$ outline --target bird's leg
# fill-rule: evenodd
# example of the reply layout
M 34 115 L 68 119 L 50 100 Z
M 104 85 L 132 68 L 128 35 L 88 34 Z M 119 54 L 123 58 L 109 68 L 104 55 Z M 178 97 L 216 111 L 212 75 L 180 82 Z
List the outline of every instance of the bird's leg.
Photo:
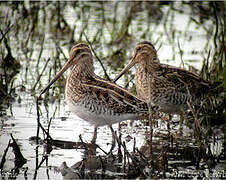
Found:
M 151 83 L 151 78 L 149 74 L 149 72 L 147 77 L 148 87 L 148 91 L 149 89 L 148 96 L 148 100 L 147 102 L 149 115 L 149 119 L 150 133 L 150 153 L 151 167 L 153 164 L 153 150 L 152 143 L 153 133 L 153 129 L 152 125 L 153 127 L 152 121 L 153 117 L 152 116 L 151 101 L 151 93 L 152 93 L 151 91 L 152 89 L 151 85 L 150 81 Z
M 119 137 L 118 137 L 121 142 L 121 123 L 118 123 L 118 129 Z M 116 135 L 116 137 L 117 137 L 117 136 Z
M 110 130 L 111 128 L 112 138 L 112 145 L 110 151 L 110 152 L 115 148 L 116 142 L 116 135 L 111 125 L 109 125 Z
M 167 122 L 167 126 L 168 136 L 169 141 L 168 142 L 168 146 L 170 146 L 170 144 L 173 148 L 173 143 L 172 139 L 173 135 L 172 137 L 171 132 L 170 123 L 172 119 L 172 115 L 170 114 L 168 114 L 168 118 L 169 118 Z M 170 142 L 172 143 L 169 143 Z
M 111 125 L 109 125 L 110 128 L 112 133 L 112 137 L 115 138 L 118 144 L 119 147 L 121 145 L 121 141 L 115 132 Z
M 109 125 L 109 127 L 112 133 L 112 138 L 116 139 L 117 141 L 117 135 L 111 125 Z
M 180 114 L 179 127 L 179 131 L 182 135 L 182 128 L 184 127 L 182 127 L 184 120 L 184 114 L 182 113 Z
M 110 127 L 112 134 L 112 138 L 114 138 L 114 146 L 112 146 L 114 149 L 115 145 L 115 138 L 118 144 L 118 154 L 119 160 L 121 163 L 122 155 L 121 148 L 122 142 L 121 144 L 121 139 L 118 138 L 117 135 L 113 129 L 111 125 L 108 126 Z
M 94 132 L 93 137 L 91 143 L 94 144 L 96 143 L 97 135 L 97 127 L 95 125 L 94 129 Z
M 172 115 L 170 114 L 168 114 L 168 118 L 169 118 L 167 122 L 167 128 L 169 134 L 170 132 L 170 122 L 172 119 Z

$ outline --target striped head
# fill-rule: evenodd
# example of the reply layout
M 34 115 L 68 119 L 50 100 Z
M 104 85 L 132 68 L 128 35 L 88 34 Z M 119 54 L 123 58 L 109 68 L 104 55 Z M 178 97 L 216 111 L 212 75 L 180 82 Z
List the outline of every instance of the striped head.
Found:
M 144 41 L 137 44 L 134 50 L 134 53 L 132 59 L 130 61 L 118 75 L 113 81 L 114 82 L 116 82 L 119 78 L 136 64 L 142 63 L 148 66 L 158 64 L 160 63 L 158 58 L 157 56 L 157 52 L 155 48 L 151 43 L 147 41 Z
M 70 51 L 69 56 L 69 58 L 68 63 L 72 65 L 78 64 L 81 61 L 85 59 L 87 60 L 85 61 L 91 61 L 92 65 L 93 64 L 92 55 L 91 51 L 88 45 L 83 43 L 79 43 L 79 44 L 73 46 Z M 85 62 L 81 62 L 85 64 L 87 63 Z
M 73 46 L 70 51 L 68 60 L 64 65 L 62 68 L 44 89 L 42 90 L 40 95 L 44 93 L 56 80 L 58 80 L 67 69 L 74 66 L 74 67 L 83 69 L 83 70 L 88 72 L 89 73 L 94 73 L 94 69 L 93 64 L 92 54 L 90 49 L 89 46 L 83 43 L 79 43 L 79 44 Z
M 157 57 L 157 52 L 155 48 L 151 43 L 147 41 L 142 41 L 144 42 L 141 42 L 135 47 L 133 56 L 132 60 L 136 63 L 138 63 L 142 61 L 147 61 L 148 59 L 152 59 L 156 57 Z

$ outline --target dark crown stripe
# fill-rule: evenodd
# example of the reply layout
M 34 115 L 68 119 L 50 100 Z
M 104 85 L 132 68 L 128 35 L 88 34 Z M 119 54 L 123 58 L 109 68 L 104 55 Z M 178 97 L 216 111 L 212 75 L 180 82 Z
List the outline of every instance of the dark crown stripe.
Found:
M 155 49 L 154 45 L 148 41 L 144 41 L 137 44 L 139 45 L 143 45 L 144 44 L 149 45 L 154 49 Z

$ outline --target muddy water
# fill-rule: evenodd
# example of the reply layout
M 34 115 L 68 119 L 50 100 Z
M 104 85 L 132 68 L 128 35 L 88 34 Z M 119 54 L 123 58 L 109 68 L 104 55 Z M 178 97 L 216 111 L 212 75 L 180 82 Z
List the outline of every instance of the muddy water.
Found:
M 131 3 L 113 3 L 109 4 L 93 3 L 83 3 L 81 2 L 76 4 L 68 3 L 61 4 L 61 15 L 74 32 L 73 36 L 64 29 L 61 21 L 60 25 L 63 29 L 54 29 L 52 26 L 57 23 L 57 18 L 50 21 L 54 12 L 54 8 L 58 4 L 36 3 L 40 7 L 38 17 L 39 21 L 36 27 L 36 31 L 26 45 L 25 40 L 33 33 L 28 33 L 32 25 L 33 16 L 23 20 L 21 13 L 22 6 L 19 5 L 16 12 L 14 5 L 1 3 L 1 11 L 10 15 L 4 16 L 4 22 L 10 21 L 16 23 L 16 21 L 23 22 L 23 27 L 13 28 L 7 37 L 12 40 L 9 43 L 12 48 L 12 53 L 15 58 L 20 61 L 22 67 L 16 77 L 14 84 L 16 88 L 15 96 L 15 100 L 11 102 L 3 114 L 0 118 L 0 157 L 1 159 L 10 139 L 10 133 L 15 138 L 23 155 L 28 160 L 17 173 L 13 173 L 14 163 L 15 158 L 11 146 L 8 150 L 4 167 L 4 172 L 0 175 L 2 178 L 9 177 L 13 174 L 19 179 L 30 178 L 43 179 L 62 179 L 64 174 L 62 171 L 64 162 L 70 167 L 84 158 L 84 149 L 65 149 L 54 146 L 50 153 L 46 152 L 46 144 L 42 143 L 36 144 L 34 140 L 30 140 L 37 135 L 37 114 L 35 102 L 35 96 L 39 93 L 41 89 L 54 75 L 54 73 L 60 69 L 59 60 L 61 65 L 66 61 L 63 54 L 56 51 L 57 47 L 56 44 L 61 47 L 67 58 L 70 45 L 75 44 L 69 40 L 79 41 L 81 36 L 82 41 L 86 41 L 84 36 L 82 36 L 83 29 L 91 40 L 96 36 L 98 41 L 93 43 L 97 54 L 101 59 L 105 60 L 104 64 L 111 78 L 115 76 L 120 69 L 116 69 L 111 61 L 111 54 L 119 48 L 126 57 L 126 63 L 132 54 L 133 49 L 136 43 L 142 40 L 151 40 L 156 46 L 158 50 L 159 58 L 162 62 L 178 66 L 183 66 L 183 61 L 187 70 L 191 65 L 198 69 L 202 67 L 203 59 L 207 58 L 208 50 L 211 49 L 210 57 L 213 53 L 215 48 L 214 43 L 214 34 L 215 22 L 212 17 L 207 18 L 203 24 L 198 24 L 199 16 L 192 11 L 192 7 L 177 2 L 173 6 L 144 3 L 138 6 Z M 41 112 L 41 122 L 46 129 L 51 118 L 50 134 L 53 138 L 59 140 L 78 142 L 80 133 L 84 142 L 90 142 L 94 128 L 75 115 L 69 112 L 65 103 L 63 93 L 56 88 L 50 90 L 51 98 L 47 101 L 48 107 L 42 102 L 40 106 Z M 142 123 L 136 122 L 131 125 L 129 121 L 121 126 L 122 139 L 126 141 L 127 149 L 132 150 L 135 137 L 137 149 L 145 145 L 148 128 Z M 108 127 L 102 127 L 98 129 L 97 144 L 107 152 L 110 150 L 112 137 Z M 213 152 L 217 157 L 222 150 L 223 138 L 222 126 L 213 128 L 215 139 L 210 146 Z M 128 28 L 128 33 L 122 42 L 118 43 L 114 43 L 115 37 L 117 40 L 117 35 L 132 7 L 134 6 L 132 20 Z M 208 174 L 208 167 L 203 167 L 204 171 L 196 171 L 194 165 L 177 170 L 176 174 L 185 177 L 184 174 Z M 167 122 L 159 120 L 154 129 L 154 134 L 158 135 L 167 134 Z M 36 88 L 33 92 L 31 90 L 37 79 L 37 75 L 40 74 L 48 58 L 52 58 Z M 188 144 L 193 145 L 195 141 L 192 137 L 193 130 L 186 126 L 182 126 L 183 131 L 182 135 L 190 137 Z M 178 121 L 178 117 L 174 116 L 171 126 L 171 133 L 176 134 L 179 130 Z M 221 175 L 224 174 L 225 164 L 221 162 L 213 169 Z M 95 73 L 103 77 L 103 71 L 99 63 L 95 60 Z M 33 3 L 25 3 L 25 7 L 28 11 L 35 7 Z M 42 46 L 43 50 L 40 60 L 40 64 L 37 67 L 37 60 Z M 119 80 L 119 85 L 125 86 L 124 80 L 128 80 L 128 76 Z M 168 162 L 172 166 L 176 163 L 177 159 L 172 159 Z M 45 44 L 40 42 L 45 34 Z M 103 155 L 103 151 L 97 150 L 98 154 Z M 114 125 L 113 127 L 116 131 L 119 125 Z M 180 56 L 180 47 L 183 51 L 183 55 Z M 44 139 L 43 133 L 40 133 L 40 138 Z M 157 141 L 162 138 L 157 136 L 155 140 Z M 100 29 L 102 34 L 96 34 Z M 134 85 L 129 82 L 129 88 Z M 43 20 L 46 15 L 47 23 Z M 112 152 L 117 153 L 117 148 Z M 176 172 L 171 170 L 171 175 Z M 60 91 L 61 92 L 60 99 L 58 95 Z M 2 27 L 3 31 L 7 27 Z M 152 16 L 149 12 L 153 12 Z
M 9 115 L 2 120 L 2 124 L 0 149 L 2 155 L 10 139 L 10 133 L 16 138 L 24 157 L 28 160 L 27 162 L 20 171 L 18 178 L 24 178 L 26 172 L 28 179 L 36 177 L 38 179 L 45 179 L 49 176 L 52 179 L 62 179 L 61 172 L 56 169 L 61 166 L 63 162 L 66 162 L 68 166 L 72 166 L 77 162 L 82 160 L 84 156 L 84 150 L 78 149 L 79 150 L 71 149 L 63 149 L 54 147 L 50 154 L 48 154 L 48 161 L 40 166 L 36 176 L 37 160 L 38 157 L 38 164 L 45 155 L 46 157 L 45 144 L 40 144 L 36 145 L 35 141 L 30 139 L 36 135 L 37 125 L 36 107 L 34 105 L 33 99 L 26 99 L 26 104 L 22 103 L 13 103 L 11 112 L 7 112 Z M 81 134 L 84 142 L 90 142 L 93 134 L 93 127 L 72 113 L 65 113 L 67 110 L 64 103 L 57 105 L 60 110 L 56 114 L 51 124 L 50 133 L 53 139 L 78 142 L 80 133 Z M 122 131 L 122 138 L 129 140 L 127 144 L 131 149 L 134 142 L 130 139 L 136 137 L 138 146 L 144 143 L 145 129 L 141 123 L 139 128 L 133 129 L 133 127 L 122 126 L 121 133 Z M 112 138 L 111 133 L 108 127 L 100 127 L 98 130 L 97 144 L 100 144 L 103 149 L 108 152 L 111 147 L 111 142 Z M 10 148 L 7 155 L 7 161 L 4 167 L 4 171 L 9 171 L 14 168 L 14 154 Z M 48 127 L 48 121 L 44 118 L 41 119 L 44 127 Z M 49 114 L 54 114 L 55 105 L 49 105 L 53 108 L 49 110 Z M 2 177 L 6 176 L 10 177 L 10 173 L 4 173 Z M 117 124 L 112 127 L 117 130 Z M 103 154 L 100 150 L 98 154 Z

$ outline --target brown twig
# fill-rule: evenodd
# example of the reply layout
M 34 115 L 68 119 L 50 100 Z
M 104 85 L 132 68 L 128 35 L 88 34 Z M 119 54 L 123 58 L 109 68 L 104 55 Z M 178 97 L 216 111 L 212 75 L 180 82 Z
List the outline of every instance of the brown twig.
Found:
M 102 159 L 100 155 L 97 157 L 99 157 L 101 164 L 102 171 L 104 172 L 106 168 Z
M 177 38 L 178 45 L 179 51 L 180 56 L 182 65 L 184 69 L 185 65 L 183 59 L 183 51 L 180 46 L 179 38 Z
M 38 136 L 39 138 L 40 125 L 38 124 L 41 124 L 40 121 L 39 105 L 39 98 L 40 97 L 36 98 L 36 105 L 37 119 L 37 127 L 36 138 L 37 136 L 36 140 L 36 144 L 38 144 L 38 138 L 39 140 Z
M 110 150 L 109 153 L 113 153 L 112 152 L 115 147 L 116 143 L 116 139 L 114 135 L 112 133 L 112 145 Z
M 167 152 L 167 148 L 165 148 L 163 147 L 161 155 L 162 155 L 163 169 L 163 178 L 166 178 L 166 172 L 168 169 L 168 163 Z
M 46 68 L 48 63 L 49 63 L 50 59 L 51 58 L 48 58 L 43 68 L 41 73 L 38 77 L 35 84 L 32 89 L 34 91 L 43 74 Z
M 37 118 L 37 125 L 38 123 L 37 130 L 37 142 L 36 143 L 38 144 L 39 131 L 40 127 L 43 131 L 44 133 L 45 134 L 47 135 L 47 139 L 48 137 L 52 142 L 53 140 L 53 139 L 46 130 L 45 130 L 40 121 L 39 106 L 39 102 L 40 96 L 38 97 L 36 97 L 36 104 Z
M 138 161 L 135 155 L 134 156 L 129 153 L 126 147 L 126 145 L 124 141 L 123 140 L 122 146 L 123 144 L 124 152 L 125 150 L 128 157 L 128 164 L 130 165 L 129 161 L 129 157 L 131 159 L 134 165 L 134 167 L 138 168 L 140 172 L 143 172 L 143 170 Z
M 27 162 L 27 161 L 22 154 L 18 145 L 12 134 L 10 134 L 11 138 L 13 141 L 12 145 L 14 154 L 15 156 L 15 166 L 16 168 L 23 167 L 21 166 Z
M 8 149 L 10 145 L 11 140 L 9 140 L 8 144 L 5 150 L 4 149 L 4 153 L 3 153 L 0 165 L 0 170 L 3 170 L 4 164 L 6 160 L 6 155 L 8 151 Z
M 44 33 L 41 43 L 41 49 L 40 49 L 37 61 L 36 68 L 38 68 L 42 54 L 44 46 L 45 36 L 45 35 Z
M 42 159 L 36 168 L 35 171 L 37 171 L 41 166 L 44 162 L 44 161 L 48 159 L 48 156 L 46 155 L 42 157 Z M 35 177 L 34 179 L 36 179 Z
M 122 146 L 123 147 L 125 152 L 127 156 L 128 162 L 129 164 L 129 157 L 131 159 L 135 166 L 136 166 L 136 161 L 135 163 L 134 159 L 127 149 L 125 142 L 126 141 L 123 141 Z
M 152 165 L 153 159 L 153 154 L 152 141 L 153 135 L 152 120 L 152 115 L 151 100 L 151 88 L 152 90 L 151 86 L 149 74 L 148 75 L 148 90 L 149 88 L 148 94 L 149 92 L 148 97 L 148 103 L 147 101 L 149 115 L 148 117 L 149 121 L 150 131 L 150 161 Z
M 192 113 L 192 115 L 193 115 L 196 128 L 198 135 L 200 135 L 199 138 L 200 142 L 201 140 L 201 135 L 202 137 L 201 132 L 202 134 L 201 128 L 198 122 L 198 119 L 196 114 L 191 106 L 191 102 L 187 101 L 187 104 Z
M 109 127 L 112 133 L 118 144 L 118 154 L 119 160 L 121 163 L 122 159 L 122 155 L 121 146 L 121 141 L 114 130 L 111 125 Z
M 102 62 L 98 56 L 97 55 L 89 40 L 86 34 L 84 33 L 86 32 L 83 32 L 84 36 L 85 36 L 86 40 L 88 43 L 92 51 L 100 64 L 104 72 L 105 76 L 107 79 L 107 80 L 111 81 L 111 80 L 107 73 L 105 68 L 104 67 Z
M 218 31 L 219 27 L 217 26 L 219 26 L 219 22 L 217 14 L 217 9 L 216 4 L 217 3 L 213 2 L 214 14 L 216 22 L 215 30 L 214 39 L 214 44 L 216 49 L 218 49 L 217 41 L 218 37 Z
M 57 48 L 64 57 L 65 61 L 66 60 L 68 59 L 62 49 L 58 44 L 57 42 L 56 44 Z
M 134 137 L 133 152 L 134 153 L 135 153 L 136 147 L 136 138 Z
M 83 140 L 81 135 L 80 133 L 79 138 L 86 151 L 88 151 L 88 147 L 86 143 L 85 144 Z
M 188 97 L 189 95 L 189 101 L 188 99 L 187 104 L 190 110 L 191 111 L 194 118 L 195 126 L 196 134 L 197 132 L 198 141 L 200 149 L 203 149 L 202 147 L 204 146 L 204 150 L 205 149 L 208 149 L 208 151 L 213 161 L 214 159 L 212 153 L 212 152 L 209 145 L 208 146 L 208 142 L 207 139 L 200 126 L 198 122 L 198 118 L 197 115 L 193 109 L 191 105 L 192 103 L 191 95 L 189 90 L 188 89 L 187 87 Z M 203 142 L 203 137 L 206 140 L 204 141 Z M 206 157 L 206 152 L 205 155 Z
M 129 171 L 130 169 L 130 162 L 129 158 L 130 156 L 129 152 L 128 152 L 124 141 L 123 140 L 122 146 L 124 149 L 124 158 L 125 162 L 124 162 L 126 165 L 126 157 L 127 159 L 128 163 L 127 161 Z M 132 161 L 132 158 L 131 159 Z
M 47 129 L 47 133 L 49 134 L 51 122 L 52 122 L 53 117 L 51 117 L 49 121 Z
M 99 148 L 105 155 L 110 154 L 108 153 L 102 149 L 99 145 L 96 144 L 97 148 Z
M 123 169 L 125 173 L 126 171 L 126 151 L 124 149 L 124 154 L 123 158 L 124 156 L 124 161 L 123 166 L 124 164 Z
M 112 42 L 109 44 L 116 44 L 120 43 L 127 33 L 128 31 L 129 26 L 131 23 L 135 7 L 136 8 L 138 4 L 139 3 L 135 1 L 134 3 L 133 1 L 133 4 L 130 9 L 127 17 L 125 17 L 124 22 L 123 20 L 122 26 L 121 26 L 118 34 L 117 35 L 116 39 Z
M 136 150 L 139 154 L 142 160 L 143 160 L 147 163 L 145 164 L 148 164 L 146 156 L 140 151 L 139 150 L 137 147 Z
M 0 28 L 0 31 L 2 35 L 1 39 L 0 40 L 0 44 L 1 42 L 4 38 L 7 38 L 5 36 L 7 35 L 9 31 L 13 26 L 12 24 L 9 28 L 8 26 L 8 28 L 4 34 L 3 32 Z

